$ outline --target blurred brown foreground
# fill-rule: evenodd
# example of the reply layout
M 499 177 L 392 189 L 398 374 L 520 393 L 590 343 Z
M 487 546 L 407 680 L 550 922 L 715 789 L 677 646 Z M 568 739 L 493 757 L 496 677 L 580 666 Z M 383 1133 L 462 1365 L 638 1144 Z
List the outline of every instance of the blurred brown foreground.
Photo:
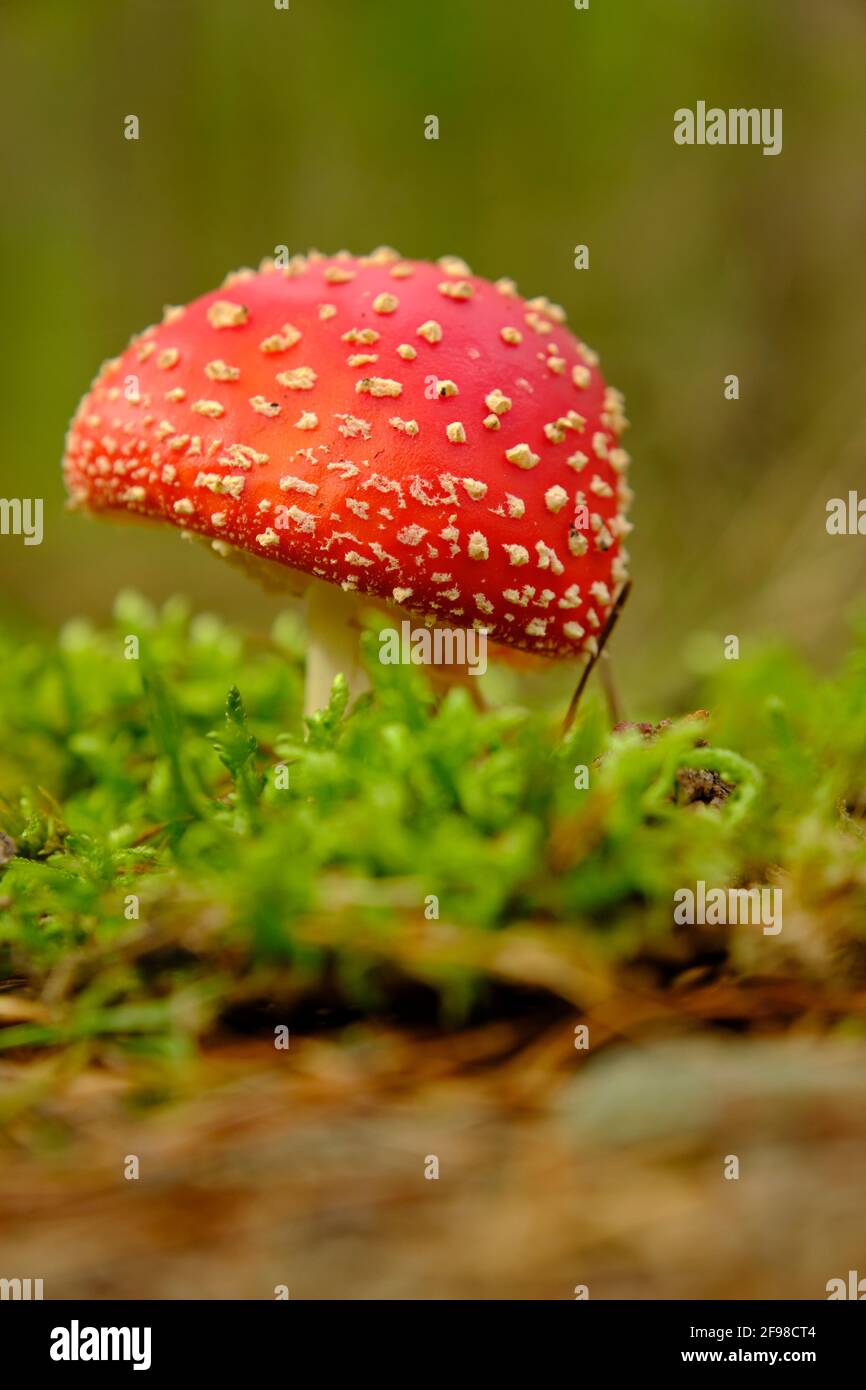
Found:
M 208 1052 L 187 1098 L 145 1114 L 129 1110 L 124 1075 L 84 1071 L 53 1099 L 40 1102 L 43 1136 L 36 1152 L 11 1123 L 0 1156 L 0 1276 L 44 1278 L 45 1298 L 272 1299 L 277 1285 L 287 1285 L 292 1299 L 573 1299 L 576 1284 L 598 1298 L 826 1298 L 827 1280 L 866 1267 L 866 1087 L 866 1044 L 826 1038 L 741 1038 L 721 1032 L 614 1043 L 595 1055 L 575 1050 L 572 1022 L 547 1019 L 544 1024 L 503 1022 L 428 1041 L 367 1027 L 292 1041 L 287 1053 L 253 1040 Z M 141 1160 L 139 1181 L 124 1180 L 124 1160 L 133 1153 Z M 439 1159 L 439 1180 L 424 1178 L 432 1155 Z M 739 1159 L 739 1179 L 724 1178 L 732 1155 Z M 5 1062 L 0 1081 L 14 1081 L 17 1068 Z

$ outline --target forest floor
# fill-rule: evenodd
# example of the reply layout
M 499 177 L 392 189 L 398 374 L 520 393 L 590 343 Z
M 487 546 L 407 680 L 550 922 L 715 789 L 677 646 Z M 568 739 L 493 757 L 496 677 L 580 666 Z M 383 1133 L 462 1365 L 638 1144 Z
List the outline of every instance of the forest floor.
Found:
M 840 672 L 822 679 L 781 649 L 724 665 L 689 693 L 685 717 L 610 730 L 603 706 L 591 696 L 566 739 L 552 717 L 510 696 L 479 710 L 461 689 L 435 699 L 415 668 L 372 668 L 374 691 L 350 711 L 342 689 L 305 728 L 299 714 L 304 641 L 290 623 L 260 644 L 173 604 L 158 614 L 126 595 L 109 629 L 72 623 L 55 639 L 0 639 L 0 1246 L 0 1278 L 43 1278 L 46 1298 L 275 1298 L 498 1298 L 825 1298 L 827 1281 L 864 1267 L 866 1125 L 866 633 L 862 627 Z M 778 919 L 727 920 L 707 910 L 678 915 L 674 904 L 756 888 L 778 897 Z

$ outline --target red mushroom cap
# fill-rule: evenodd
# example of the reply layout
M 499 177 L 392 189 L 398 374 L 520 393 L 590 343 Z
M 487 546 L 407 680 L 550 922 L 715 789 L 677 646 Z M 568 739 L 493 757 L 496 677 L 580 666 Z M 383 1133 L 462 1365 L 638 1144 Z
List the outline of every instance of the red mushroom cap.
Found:
M 205 537 L 406 608 L 442 623 L 482 628 L 499 642 L 551 656 L 595 649 L 596 636 L 626 576 L 627 455 L 618 442 L 626 422 L 621 395 L 605 385 L 594 354 L 566 328 L 564 311 L 542 299 L 522 300 L 511 281 L 486 282 L 453 257 L 432 263 L 405 261 L 387 249 L 365 257 L 312 255 L 230 275 L 222 288 L 166 315 L 103 368 L 71 422 L 63 468 L 73 504 L 164 519 Z

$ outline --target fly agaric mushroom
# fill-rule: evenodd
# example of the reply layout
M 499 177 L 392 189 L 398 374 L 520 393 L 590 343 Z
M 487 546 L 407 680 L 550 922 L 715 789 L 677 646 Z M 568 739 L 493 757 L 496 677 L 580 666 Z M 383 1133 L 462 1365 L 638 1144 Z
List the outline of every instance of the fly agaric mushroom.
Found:
M 385 247 L 366 257 L 310 255 L 231 274 L 220 288 L 181 308 L 172 308 L 103 367 L 70 424 L 63 467 L 73 506 L 167 521 L 268 577 L 285 574 L 309 589 L 308 711 L 325 701 L 336 672 L 358 678 L 355 606 L 367 595 L 434 623 L 482 629 L 496 642 L 546 656 L 596 655 L 599 635 L 626 580 L 629 489 L 624 476 L 629 459 L 618 440 L 626 425 L 621 394 L 606 385 L 595 354 L 567 330 L 564 310 L 542 298 L 523 300 L 510 280 L 488 282 L 451 257 L 432 263 L 407 261 Z

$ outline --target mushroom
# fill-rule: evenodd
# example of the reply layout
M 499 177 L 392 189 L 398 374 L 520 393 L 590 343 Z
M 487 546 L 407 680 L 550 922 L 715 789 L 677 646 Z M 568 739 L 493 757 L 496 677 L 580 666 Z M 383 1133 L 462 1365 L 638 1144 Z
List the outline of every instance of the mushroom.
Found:
M 436 624 L 482 630 L 500 644 L 549 657 L 593 656 L 626 580 L 627 455 L 618 442 L 626 424 L 621 394 L 606 385 L 595 354 L 567 330 L 563 309 L 542 298 L 523 300 L 508 279 L 489 283 L 452 256 L 433 263 L 406 260 L 384 247 L 365 257 L 311 255 L 232 273 L 220 289 L 164 313 L 162 321 L 134 338 L 122 356 L 105 363 L 70 424 L 63 466 L 72 506 L 167 521 L 269 580 L 281 573 L 296 592 L 307 591 L 309 620 L 307 711 L 323 703 L 339 670 L 358 689 L 357 605 L 372 598 Z

